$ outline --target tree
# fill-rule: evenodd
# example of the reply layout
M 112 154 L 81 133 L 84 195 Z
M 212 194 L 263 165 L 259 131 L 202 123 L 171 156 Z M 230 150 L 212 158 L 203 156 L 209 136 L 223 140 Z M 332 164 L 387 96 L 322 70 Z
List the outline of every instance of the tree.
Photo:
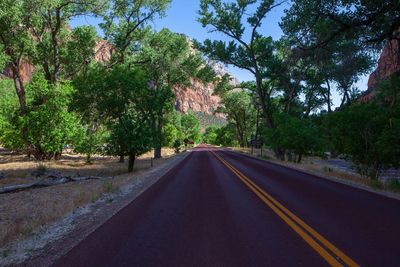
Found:
M 15 123 L 13 121 L 18 120 L 19 114 L 18 112 L 19 108 L 18 98 L 16 97 L 16 93 L 12 79 L 4 79 L 0 81 L 0 139 L 0 143 L 5 147 L 18 150 L 25 147 L 24 142 L 18 128 L 14 127 Z
M 137 61 L 142 63 L 141 65 L 146 69 L 151 78 L 151 87 L 153 91 L 154 114 L 153 115 L 154 128 L 156 134 L 155 139 L 154 158 L 160 158 L 163 135 L 164 114 L 171 112 L 173 108 L 173 101 L 175 97 L 173 91 L 176 86 L 187 87 L 191 85 L 191 78 L 197 77 L 208 82 L 214 77 L 210 67 L 206 65 L 198 52 L 191 50 L 188 39 L 183 35 L 174 33 L 167 29 L 164 29 L 159 32 L 151 33 L 144 39 L 142 48 L 139 53 Z
M 218 133 L 217 135 L 218 127 L 214 125 L 210 125 L 212 126 L 207 127 L 203 135 L 202 142 L 209 144 L 214 144 L 214 146 L 217 142 Z
M 0 45 L 2 57 L 3 65 L 9 66 L 11 70 L 16 92 L 18 97 L 20 110 L 21 115 L 25 115 L 27 111 L 26 102 L 26 91 L 24 81 L 20 72 L 26 56 L 30 53 L 33 48 L 33 37 L 29 34 L 26 21 L 26 11 L 24 8 L 24 1 L 6 0 L 8 1 L 1 1 L 0 6 L 1 13 L 0 14 Z M 24 133 L 25 137 L 26 139 L 26 133 Z
M 44 151 L 41 145 L 30 143 L 39 136 L 34 137 L 38 132 L 32 134 L 28 118 L 38 114 L 28 114 L 29 112 L 46 111 L 46 102 L 41 103 L 43 110 L 37 106 L 33 109 L 28 107 L 27 100 L 26 84 L 31 79 L 22 75 L 23 70 L 30 72 L 35 71 L 44 75 L 47 81 L 58 86 L 65 87 L 64 79 L 69 78 L 79 70 L 79 66 L 87 64 L 94 57 L 95 31 L 89 27 L 77 28 L 72 31 L 68 29 L 69 20 L 75 16 L 98 12 L 104 5 L 103 1 L 97 0 L 71 1 L 64 0 L 58 1 L 53 0 L 43 1 L 32 0 L 26 1 L 6 1 L 0 3 L 0 45 L 1 63 L 5 63 L 8 72 L 13 78 L 15 88 L 19 102 L 19 113 L 22 118 L 10 121 L 12 128 L 21 130 L 19 135 L 22 139 L 24 144 L 20 148 L 26 149 L 28 153 L 32 153 L 40 159 L 47 158 L 44 154 L 50 153 L 47 147 Z M 50 127 L 47 131 L 47 138 L 54 140 L 58 139 L 61 134 Z M 56 96 L 62 89 L 50 86 Z M 49 98 L 50 95 L 34 96 L 38 98 Z M 43 127 L 47 126 L 52 127 L 53 125 L 44 123 Z M 53 133 L 57 136 L 49 136 Z M 61 116 L 66 120 L 66 116 Z
M 236 137 L 241 147 L 246 146 L 248 140 L 253 132 L 255 125 L 256 114 L 251 97 L 248 92 L 244 91 L 232 91 L 228 92 L 222 96 L 222 107 L 217 111 L 226 114 L 228 122 L 234 126 Z
M 147 32 L 146 25 L 158 16 L 163 17 L 172 0 L 145 0 L 141 1 L 129 0 L 110 0 L 111 4 L 111 8 L 103 17 L 104 22 L 99 25 L 104 30 L 105 39 L 109 41 L 116 49 L 116 53 L 112 61 L 112 64 L 121 63 L 131 60 L 130 56 L 138 50 L 137 41 L 142 40 Z
M 63 79 L 67 78 L 68 70 L 75 72 L 81 68 L 76 67 L 82 64 L 87 64 L 94 55 L 94 51 L 96 32 L 94 27 L 85 27 L 74 29 L 72 32 L 69 28 L 69 21 L 75 17 L 89 14 L 93 14 L 97 15 L 102 14 L 107 7 L 107 1 L 103 0 L 84 0 L 80 1 L 60 0 L 46 0 L 45 2 L 38 0 L 31 0 L 26 2 L 25 9 L 26 23 L 29 32 L 32 34 L 35 41 L 35 49 L 31 55 L 33 62 L 41 66 L 45 74 L 46 79 L 51 83 L 58 84 Z M 72 64 L 69 67 L 65 68 L 68 63 Z
M 181 122 L 183 134 L 185 140 L 190 141 L 197 143 L 200 142 L 201 136 L 200 129 L 201 131 L 201 129 L 199 121 L 196 116 L 192 113 L 188 113 L 181 116 Z
M 383 169 L 399 166 L 400 147 L 396 141 L 398 137 L 397 131 L 399 130 L 399 111 L 398 107 L 392 109 L 381 105 L 377 103 L 371 102 L 372 103 L 356 104 L 352 105 L 338 112 L 332 113 L 327 117 L 327 122 L 330 126 L 335 136 L 332 142 L 336 150 L 348 156 L 361 175 L 374 179 L 378 178 Z
M 154 111 L 154 104 L 152 101 L 152 91 L 148 86 L 149 77 L 144 69 L 138 67 L 134 68 L 128 65 L 121 64 L 117 64 L 110 68 L 100 64 L 95 64 L 85 74 L 75 81 L 76 82 L 87 80 L 81 85 L 82 91 L 76 95 L 76 102 L 82 115 L 95 127 L 106 126 L 109 131 L 108 145 L 107 150 L 108 154 L 114 155 L 122 157 L 129 156 L 128 171 L 133 171 L 134 164 L 136 157 L 150 150 L 154 143 L 154 133 L 152 126 L 151 116 Z M 99 122 L 97 126 L 95 122 Z
M 229 146 L 236 146 L 239 144 L 238 143 L 235 137 L 235 132 L 233 127 L 231 126 L 233 125 L 226 125 L 217 129 L 216 132 L 217 135 L 215 143 L 216 145 Z
M 274 146 L 279 146 L 290 152 L 295 152 L 296 163 L 300 163 L 303 155 L 313 154 L 321 151 L 323 147 L 323 140 L 319 134 L 319 130 L 315 124 L 311 120 L 298 118 L 284 113 L 276 114 L 277 128 L 272 131 L 268 129 L 266 133 L 266 139 Z M 291 154 L 289 158 L 290 160 Z
M 26 116 L 20 118 L 22 128 L 29 129 L 28 136 L 28 140 L 33 148 L 32 153 L 37 160 L 42 160 L 54 158 L 58 159 L 64 149 L 65 145 L 73 143 L 80 124 L 79 119 L 75 113 L 69 111 L 69 107 L 74 89 L 69 82 L 63 82 L 58 86 L 52 85 L 45 79 L 43 73 L 36 74 L 32 81 L 28 86 L 28 112 Z
M 355 40 L 362 49 L 371 49 L 379 48 L 387 40 L 398 40 L 398 30 L 400 26 L 400 18 L 397 13 L 400 9 L 400 4 L 398 0 L 378 1 L 371 0 L 363 1 L 352 1 L 334 0 L 330 1 L 308 0 L 295 0 L 289 11 L 288 9 L 281 25 L 286 35 L 291 36 L 292 40 L 296 42 L 298 46 L 307 49 L 323 48 L 329 44 L 343 40 Z
M 216 41 L 206 40 L 202 45 L 198 44 L 199 48 L 212 59 L 218 60 L 248 71 L 254 75 L 255 79 L 256 90 L 262 110 L 265 121 L 265 125 L 269 128 L 274 128 L 273 113 L 271 109 L 271 97 L 273 93 L 273 87 L 269 86 L 267 79 L 267 75 L 270 64 L 270 59 L 273 58 L 273 43 L 272 38 L 263 36 L 259 31 L 263 21 L 269 11 L 271 11 L 274 7 L 279 6 L 282 2 L 275 4 L 272 0 L 254 1 L 248 1 L 224 2 L 220 0 L 202 0 L 200 6 L 200 16 L 199 20 L 205 28 L 209 26 L 211 31 L 217 31 L 222 33 L 232 40 L 227 43 L 220 41 Z M 275 148 L 275 154 L 279 158 L 283 155 L 279 148 Z M 245 20 L 248 23 L 247 34 L 244 33 L 246 29 L 244 25 Z M 252 11 L 256 2 L 258 2 L 258 6 Z M 244 39 L 249 34 L 249 40 Z
M 89 124 L 81 124 L 75 138 L 74 151 L 78 153 L 86 153 L 86 163 L 91 164 L 91 156 L 96 153 L 100 153 L 103 152 L 103 146 L 106 142 L 108 135 L 107 130 L 100 126 L 97 127 L 95 126 L 91 128 Z
M 113 155 L 118 155 L 122 152 L 129 157 L 128 168 L 128 172 L 132 172 L 136 158 L 144 153 L 148 152 L 152 147 L 153 142 L 152 137 L 152 130 L 150 125 L 143 113 L 138 112 L 134 109 L 132 109 L 128 112 L 126 112 L 120 116 L 118 120 L 113 124 L 111 124 L 111 132 L 109 140 L 109 151 Z

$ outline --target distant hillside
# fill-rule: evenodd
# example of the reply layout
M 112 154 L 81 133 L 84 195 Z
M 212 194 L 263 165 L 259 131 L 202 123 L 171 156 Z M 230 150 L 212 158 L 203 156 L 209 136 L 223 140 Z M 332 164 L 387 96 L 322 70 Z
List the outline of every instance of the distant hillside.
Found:
M 195 116 L 199 119 L 201 126 L 201 127 L 203 130 L 212 125 L 214 125 L 220 127 L 226 125 L 227 123 L 226 119 L 222 117 L 218 117 L 214 115 L 205 113 L 203 112 L 194 112 Z

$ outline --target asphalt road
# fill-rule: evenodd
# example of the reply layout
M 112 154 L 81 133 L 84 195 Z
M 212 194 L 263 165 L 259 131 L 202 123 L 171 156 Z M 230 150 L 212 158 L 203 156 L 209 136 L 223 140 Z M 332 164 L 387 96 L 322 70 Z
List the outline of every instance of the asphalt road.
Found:
M 155 184 L 56 262 L 55 266 L 269 266 L 400 266 L 400 201 L 329 181 L 307 174 L 229 151 L 207 147 L 194 149 L 187 158 L 165 175 Z

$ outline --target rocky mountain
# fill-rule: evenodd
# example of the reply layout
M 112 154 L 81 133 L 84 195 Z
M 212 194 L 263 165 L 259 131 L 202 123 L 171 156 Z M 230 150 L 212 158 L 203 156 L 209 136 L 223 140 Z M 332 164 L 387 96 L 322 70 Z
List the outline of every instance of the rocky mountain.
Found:
M 214 114 L 219 105 L 221 100 L 219 96 L 214 95 L 214 90 L 216 85 L 212 83 L 204 83 L 196 79 L 191 79 L 191 87 L 185 87 L 177 86 L 175 89 L 176 98 L 175 103 L 175 109 L 184 113 L 191 111 L 198 112 L 202 112 L 209 115 L 215 115 L 219 117 L 223 117 L 223 114 Z M 208 63 L 214 70 L 217 76 L 221 77 L 227 74 L 231 77 L 230 82 L 234 85 L 240 84 L 239 83 L 238 79 L 230 74 L 223 65 L 217 62 L 213 61 L 209 61 Z
M 384 48 L 380 56 L 377 67 L 374 72 L 373 71 L 369 77 L 368 84 L 368 89 L 361 99 L 363 101 L 367 101 L 375 96 L 377 87 L 379 83 L 387 78 L 394 73 L 400 72 L 400 41 L 393 40 L 387 43 Z

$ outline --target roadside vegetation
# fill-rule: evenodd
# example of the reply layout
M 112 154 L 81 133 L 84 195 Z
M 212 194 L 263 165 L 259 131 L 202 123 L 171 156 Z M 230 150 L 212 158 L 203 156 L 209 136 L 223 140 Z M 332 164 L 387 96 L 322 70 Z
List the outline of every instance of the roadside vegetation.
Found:
M 230 42 L 219 40 L 206 40 L 196 46 L 210 58 L 249 71 L 254 77 L 254 82 L 243 83 L 238 86 L 220 86 L 216 92 L 222 99 L 221 111 L 227 115 L 227 125 L 222 127 L 211 126 L 205 130 L 204 141 L 218 145 L 248 147 L 261 142 L 274 153 L 273 158 L 301 163 L 304 156 L 339 157 L 352 161 L 360 175 L 376 181 L 384 170 L 400 167 L 400 146 L 399 133 L 400 104 L 398 100 L 400 92 L 400 77 L 397 71 L 378 85 L 372 97 L 367 97 L 356 87 L 361 75 L 370 73 L 383 46 L 398 43 L 399 16 L 395 14 L 400 10 L 400 4 L 395 1 L 331 1 L 295 0 L 286 11 L 280 25 L 284 34 L 278 41 L 264 34 L 262 27 L 265 19 L 275 7 L 285 4 L 285 1 L 221 1 L 201 0 L 199 22 L 210 31 L 222 33 Z M 332 94 L 338 94 L 341 98 L 339 106 L 333 107 Z

